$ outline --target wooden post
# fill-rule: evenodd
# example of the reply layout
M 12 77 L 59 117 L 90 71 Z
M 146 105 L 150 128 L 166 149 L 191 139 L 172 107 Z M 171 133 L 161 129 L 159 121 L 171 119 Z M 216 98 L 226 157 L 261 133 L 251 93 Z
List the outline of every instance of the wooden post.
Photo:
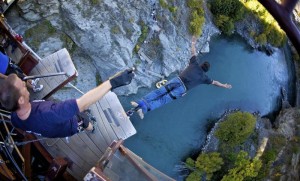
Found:
M 24 157 L 25 162 L 24 163 L 24 170 L 25 176 L 29 179 L 27 180 L 31 180 L 32 173 L 31 166 L 31 143 L 27 143 L 29 144 L 25 144 L 22 149 L 22 154 Z M 25 134 L 25 136 L 24 141 L 28 141 L 29 140 Z
M 0 154 L 0 180 L 16 180 L 15 176 L 13 174 L 10 169 L 9 169 L 5 163 L 5 162 L 1 156 Z
M 48 181 L 57 179 L 58 180 L 62 177 L 67 168 L 68 164 L 68 162 L 63 158 L 59 157 L 54 159 L 53 160 L 50 166 L 46 175 L 46 179 L 44 180 Z

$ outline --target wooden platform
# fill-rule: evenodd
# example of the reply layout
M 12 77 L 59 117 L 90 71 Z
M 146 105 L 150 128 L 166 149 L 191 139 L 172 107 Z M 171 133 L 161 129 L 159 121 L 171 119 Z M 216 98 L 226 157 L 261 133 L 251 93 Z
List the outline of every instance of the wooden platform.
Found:
M 90 107 L 91 113 L 95 116 L 97 123 L 94 133 L 87 133 L 83 132 L 68 138 L 54 139 L 49 139 L 40 141 L 47 151 L 54 157 L 63 157 L 70 161 L 71 167 L 67 169 L 73 176 L 79 180 L 81 180 L 85 175 L 96 163 L 100 159 L 107 148 L 114 140 L 122 139 L 124 140 L 136 133 L 136 131 L 126 114 L 115 93 L 109 92 L 99 101 Z M 78 75 L 78 74 L 72 62 L 70 55 L 66 49 L 63 49 L 39 61 L 36 67 L 31 71 L 31 75 L 39 75 L 58 72 L 66 72 L 68 76 L 58 76 L 46 78 L 41 78 L 40 81 L 44 86 L 43 92 L 35 93 L 31 93 L 31 98 L 36 100 L 46 98 L 50 96 L 60 88 Z
M 30 75 L 47 75 L 45 74 L 64 72 L 67 74 L 65 75 L 61 75 L 49 77 L 41 78 L 39 83 L 43 85 L 44 87 L 42 91 L 41 92 L 33 93 L 31 89 L 31 100 L 35 100 L 46 99 L 48 98 L 58 90 L 78 76 L 78 73 L 67 50 L 64 48 L 46 57 L 39 61 L 39 62 L 31 72 Z
M 121 105 L 117 97 L 114 92 L 110 92 L 94 105 L 91 106 L 92 113 L 96 118 L 97 122 L 96 129 L 94 133 L 89 133 L 83 132 L 68 138 L 50 139 L 40 141 L 53 157 L 63 157 L 70 161 L 72 166 L 68 170 L 73 176 L 79 180 L 81 180 L 85 175 L 97 162 L 101 158 L 105 151 L 108 146 L 115 140 L 121 139 L 125 139 L 135 134 L 136 131 L 126 114 Z

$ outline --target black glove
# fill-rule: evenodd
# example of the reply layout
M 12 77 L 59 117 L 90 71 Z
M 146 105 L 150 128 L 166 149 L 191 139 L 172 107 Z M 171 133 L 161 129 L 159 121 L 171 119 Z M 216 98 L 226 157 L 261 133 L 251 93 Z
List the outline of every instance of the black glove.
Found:
M 111 90 L 121 86 L 130 84 L 134 76 L 134 72 L 133 74 L 134 68 L 129 68 L 131 69 L 127 69 L 124 71 L 120 72 L 116 74 L 112 77 L 109 78 L 111 86 L 112 86 Z

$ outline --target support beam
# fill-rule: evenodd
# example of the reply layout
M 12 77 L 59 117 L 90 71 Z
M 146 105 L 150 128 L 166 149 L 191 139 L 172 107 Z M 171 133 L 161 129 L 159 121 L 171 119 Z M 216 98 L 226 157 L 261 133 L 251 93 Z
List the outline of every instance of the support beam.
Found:
M 32 175 L 31 164 L 31 143 L 27 143 L 29 144 L 24 145 L 22 149 L 22 155 L 23 155 L 25 160 L 24 165 L 24 171 L 25 175 L 29 181 L 30 180 L 31 180 Z M 24 141 L 28 141 L 29 140 L 25 135 Z
M 68 163 L 64 158 L 60 157 L 54 159 L 53 160 L 50 166 L 46 175 L 45 181 L 46 179 L 46 181 L 57 180 L 61 179 L 67 168 L 68 164 Z
M 5 162 L 1 156 L 0 154 L 0 180 L 16 180 L 16 178 L 11 171 L 7 166 Z

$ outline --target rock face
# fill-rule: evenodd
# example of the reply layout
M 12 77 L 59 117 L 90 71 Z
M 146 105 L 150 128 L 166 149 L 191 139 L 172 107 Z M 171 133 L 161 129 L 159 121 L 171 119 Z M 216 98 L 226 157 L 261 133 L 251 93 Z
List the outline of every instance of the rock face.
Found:
M 106 80 L 110 76 L 119 71 L 129 67 L 135 66 L 137 69 L 136 77 L 131 85 L 116 90 L 118 94 L 125 94 L 136 93 L 139 87 L 149 87 L 153 82 L 157 81 L 162 77 L 169 76 L 171 73 L 182 70 L 188 63 L 190 56 L 190 44 L 191 36 L 188 32 L 189 13 L 189 9 L 184 1 L 177 0 L 167 6 L 172 6 L 177 7 L 177 11 L 172 13 L 168 8 L 163 8 L 158 1 L 152 0 L 142 0 L 138 1 L 128 0 L 96 0 L 92 1 L 82 0 L 28 0 L 17 2 L 19 15 L 23 17 L 19 20 L 14 20 L 14 15 L 8 15 L 7 17 L 10 23 L 18 33 L 22 34 L 29 28 L 37 24 L 46 19 L 50 21 L 52 26 L 56 28 L 58 32 L 63 33 L 70 37 L 78 48 L 76 53 L 72 53 L 72 57 L 80 74 L 81 67 L 89 64 L 96 69 L 89 72 L 84 72 L 83 75 L 91 77 L 98 72 L 102 80 Z M 199 52 L 209 52 L 210 36 L 219 32 L 212 23 L 210 14 L 206 12 L 206 24 L 204 25 L 203 34 L 198 40 L 196 45 Z M 52 35 L 39 46 L 37 53 L 42 56 L 46 56 L 63 47 L 63 43 L 58 43 L 59 35 Z M 137 43 L 141 49 L 140 49 L 151 62 L 143 61 L 134 50 Z M 89 81 L 89 86 L 82 84 L 79 79 L 78 84 L 87 87 L 94 87 L 95 83 Z M 140 36 L 147 36 L 144 42 L 139 42 Z M 142 34 L 145 27 L 148 31 L 147 35 Z M 83 58 L 86 62 L 81 62 Z M 30 46 L 30 39 L 28 43 Z

